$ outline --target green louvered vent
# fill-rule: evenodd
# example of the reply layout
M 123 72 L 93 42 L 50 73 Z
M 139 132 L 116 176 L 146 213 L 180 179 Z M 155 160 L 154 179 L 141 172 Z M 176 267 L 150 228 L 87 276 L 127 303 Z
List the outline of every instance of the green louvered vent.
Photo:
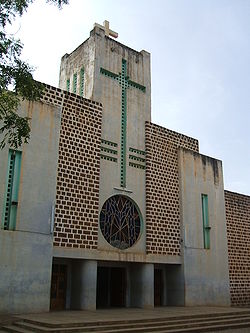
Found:
M 73 93 L 76 93 L 77 87 L 77 76 L 76 72 L 73 76 Z
M 117 162 L 117 157 L 113 156 L 118 154 L 117 149 L 117 143 L 112 142 L 107 140 L 102 139 L 101 142 L 101 155 L 100 153 L 101 159 L 102 159 L 114 162 Z
M 103 139 L 101 139 L 101 143 L 109 146 L 116 147 L 118 146 L 118 144 L 114 142 Z
M 67 79 L 66 85 L 66 89 L 69 93 L 70 89 L 70 79 Z
M 103 154 L 100 154 L 101 158 L 102 159 L 114 162 L 117 162 L 117 158 L 114 158 L 114 157 Z
M 209 220 L 208 201 L 208 196 L 205 194 L 201 194 L 202 210 L 203 229 L 204 247 L 206 249 L 210 249 L 210 231 L 211 227 L 209 225 Z
M 83 96 L 84 88 L 84 68 L 81 68 L 80 75 L 80 81 L 79 92 L 80 96 Z
M 129 150 L 130 154 L 129 155 L 129 166 L 139 169 L 145 169 L 145 151 L 140 150 L 132 147 L 130 147 Z M 131 154 L 132 153 L 134 154 Z
M 9 151 L 8 166 L 7 177 L 5 197 L 5 201 L 3 215 L 3 222 L 2 227 L 6 230 L 14 230 L 16 223 L 16 218 L 18 199 L 19 182 L 20 178 L 21 160 L 21 152 L 11 150 Z
M 109 77 L 115 79 L 119 77 L 119 75 L 111 72 L 103 68 L 100 68 L 100 73 L 106 76 L 107 77 Z
M 145 156 L 145 151 L 141 150 L 131 147 L 129 149 L 130 152 Z
M 104 152 L 117 155 L 117 150 L 115 150 L 105 147 L 101 147 L 101 151 Z
M 117 74 L 100 67 L 100 73 L 107 77 L 111 78 L 118 82 L 121 87 L 121 154 L 120 177 L 120 183 L 121 187 L 126 187 L 126 159 L 127 161 L 126 153 L 126 149 L 127 123 L 127 89 L 131 88 L 135 88 L 145 93 L 146 87 L 143 86 L 129 79 L 129 76 L 127 76 L 127 61 L 124 59 L 122 59 L 122 68 L 121 73 Z
M 139 169 L 145 170 L 145 166 L 137 163 L 129 162 L 129 166 Z

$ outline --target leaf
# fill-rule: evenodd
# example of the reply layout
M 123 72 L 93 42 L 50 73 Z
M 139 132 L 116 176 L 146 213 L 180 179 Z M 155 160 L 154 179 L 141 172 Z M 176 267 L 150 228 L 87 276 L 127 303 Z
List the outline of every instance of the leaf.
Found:
M 30 133 L 29 118 L 19 116 L 16 111 L 21 100 L 37 101 L 41 98 L 44 88 L 43 84 L 34 80 L 32 75 L 33 69 L 28 63 L 22 61 L 20 57 L 23 46 L 21 42 L 8 35 L 5 30 L 6 25 L 12 23 L 16 16 L 21 16 L 27 9 L 34 0 L 0 0 L 0 132 L 3 136 L 0 145 L 0 150 L 7 144 L 14 148 L 17 148 L 30 139 Z M 60 9 L 64 4 L 68 4 L 68 0 L 47 0 L 48 3 L 56 4 Z

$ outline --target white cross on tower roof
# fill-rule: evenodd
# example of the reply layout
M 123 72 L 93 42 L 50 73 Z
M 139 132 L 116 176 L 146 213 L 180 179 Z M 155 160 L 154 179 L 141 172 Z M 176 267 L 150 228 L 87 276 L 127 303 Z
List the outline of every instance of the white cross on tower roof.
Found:
M 107 36 L 111 36 L 115 38 L 119 37 L 118 36 L 118 33 L 113 31 L 109 28 L 109 21 L 106 20 L 103 22 L 103 26 L 97 23 L 94 24 L 94 27 L 98 27 L 104 30 L 105 31 L 105 35 Z

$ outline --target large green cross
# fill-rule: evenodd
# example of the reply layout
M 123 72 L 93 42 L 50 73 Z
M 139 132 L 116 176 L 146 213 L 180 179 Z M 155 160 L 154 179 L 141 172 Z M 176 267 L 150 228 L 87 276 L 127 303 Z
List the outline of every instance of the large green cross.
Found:
M 127 61 L 124 59 L 122 59 L 122 70 L 120 74 L 116 74 L 105 69 L 101 67 L 100 69 L 100 73 L 115 80 L 120 84 L 121 88 L 121 158 L 120 181 L 120 186 L 126 188 L 126 143 L 127 121 L 127 89 L 131 87 L 138 89 L 145 93 L 146 87 L 139 84 L 129 79 L 127 75 Z

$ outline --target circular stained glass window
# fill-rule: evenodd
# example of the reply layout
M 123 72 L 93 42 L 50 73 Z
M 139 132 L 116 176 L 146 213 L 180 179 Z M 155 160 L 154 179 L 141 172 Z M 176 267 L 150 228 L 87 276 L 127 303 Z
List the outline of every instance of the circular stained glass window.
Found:
M 100 227 L 103 235 L 107 242 L 114 247 L 121 249 L 126 249 L 132 246 L 137 240 L 140 234 L 141 225 L 141 221 L 140 216 L 138 209 L 133 201 L 126 197 L 120 195 L 116 195 L 109 198 L 104 204 L 101 211 L 100 216 Z

